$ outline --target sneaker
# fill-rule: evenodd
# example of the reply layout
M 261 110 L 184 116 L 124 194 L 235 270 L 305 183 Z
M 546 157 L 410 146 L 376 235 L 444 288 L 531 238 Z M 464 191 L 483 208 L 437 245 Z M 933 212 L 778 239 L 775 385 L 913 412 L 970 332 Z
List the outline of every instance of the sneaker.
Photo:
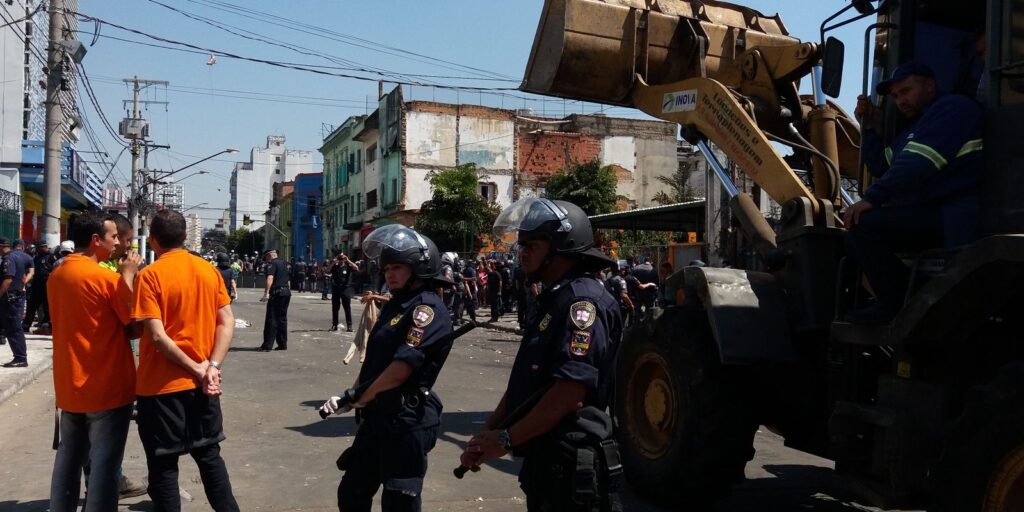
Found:
M 28 366 L 27 360 L 13 360 L 0 366 L 7 368 L 24 368 Z
M 118 488 L 119 500 L 134 497 L 140 496 L 147 493 L 148 487 L 148 478 L 144 477 L 141 481 L 135 482 L 123 475 L 122 475 L 118 483 Z

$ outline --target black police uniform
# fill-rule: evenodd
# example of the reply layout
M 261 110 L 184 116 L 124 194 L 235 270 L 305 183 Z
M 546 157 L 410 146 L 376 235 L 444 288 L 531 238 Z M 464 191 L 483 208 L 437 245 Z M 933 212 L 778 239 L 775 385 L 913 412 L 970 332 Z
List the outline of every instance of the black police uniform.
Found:
M 22 315 L 25 304 L 25 295 L 23 279 L 28 268 L 33 267 L 32 259 L 25 253 L 14 249 L 5 256 L 0 264 L 0 279 L 11 279 L 11 283 L 4 295 L 0 297 L 0 317 L 5 335 L 10 343 L 10 347 L 13 355 L 13 362 L 20 363 L 27 362 L 27 349 L 22 322 Z
M 353 270 L 347 263 L 342 263 L 334 262 L 331 270 L 332 296 L 332 329 L 336 329 L 339 324 L 339 309 L 343 307 L 347 329 L 351 332 L 352 328 L 351 295 L 350 289 Z
M 410 293 L 394 295 L 382 308 L 367 344 L 367 354 L 359 375 L 359 384 L 373 381 L 394 361 L 403 361 L 414 369 L 408 380 L 399 388 L 381 393 L 364 408 L 358 411 L 359 426 L 353 445 L 339 458 L 339 468 L 345 471 L 338 488 L 338 504 L 341 511 L 370 511 L 375 492 L 383 484 L 382 511 L 419 511 L 421 507 L 421 490 L 427 467 L 427 454 L 435 445 L 439 429 L 442 404 L 431 388 L 437 378 L 446 344 L 451 342 L 452 325 L 449 314 L 440 298 L 433 290 L 424 288 Z
M 46 285 L 56 259 L 52 252 L 39 252 L 33 257 L 35 272 L 28 294 L 28 301 L 25 318 L 23 324 L 23 328 L 27 333 L 35 319 L 37 311 L 42 310 L 40 325 L 50 323 L 49 310 Z
M 287 312 L 291 296 L 289 288 L 289 273 L 285 262 L 278 258 L 270 262 L 265 269 L 268 277 L 273 277 L 273 282 L 270 290 L 265 319 L 262 350 L 270 350 L 277 342 L 277 348 L 283 350 L 287 349 Z
M 514 411 L 537 392 L 559 379 L 578 382 L 586 388 L 585 405 L 603 410 L 609 406 L 613 397 L 615 357 L 622 331 L 622 323 L 618 304 L 597 280 L 589 274 L 573 270 L 539 296 L 539 308 L 528 324 L 510 376 L 506 396 L 506 411 Z M 525 457 L 518 480 L 526 494 L 528 510 L 573 510 L 564 500 L 568 490 L 556 486 L 565 484 L 564 476 L 556 473 L 563 467 L 550 459 L 557 452 L 554 432 L 550 432 L 513 449 L 513 455 Z

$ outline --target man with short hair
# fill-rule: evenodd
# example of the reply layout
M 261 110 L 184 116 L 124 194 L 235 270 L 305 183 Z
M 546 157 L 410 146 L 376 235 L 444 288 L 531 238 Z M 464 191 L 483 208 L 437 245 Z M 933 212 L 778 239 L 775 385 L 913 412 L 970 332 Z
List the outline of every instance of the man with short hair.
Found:
M 267 262 L 266 271 L 266 282 L 264 295 L 261 301 L 267 304 L 263 336 L 264 340 L 258 351 L 263 352 L 268 352 L 272 350 L 287 350 L 287 312 L 290 301 L 291 293 L 289 289 L 289 271 L 284 261 L 278 258 L 276 250 L 269 249 L 264 252 L 264 257 Z M 275 340 L 278 345 L 274 347 Z
M 178 463 L 180 455 L 187 453 L 196 461 L 209 502 L 215 511 L 238 511 L 239 507 L 233 495 L 226 466 L 221 456 L 219 443 L 225 439 L 220 402 L 221 365 L 228 352 L 234 328 L 234 319 L 222 279 L 213 266 L 181 249 L 186 237 L 186 222 L 181 213 L 171 210 L 157 212 L 152 221 L 149 242 L 158 259 L 138 273 L 131 317 L 142 322 L 145 329 L 141 345 L 137 384 L 139 436 L 146 451 L 149 476 L 149 494 L 157 510 L 180 510 Z
M 84 212 L 72 218 L 69 230 L 78 250 L 65 258 L 64 263 L 52 273 L 47 282 L 52 300 L 53 358 L 53 376 L 57 407 L 61 408 L 60 441 L 51 478 L 50 509 L 54 511 L 74 511 L 78 507 L 81 474 L 85 465 L 90 465 L 86 511 L 115 510 L 119 496 L 119 474 L 135 396 L 136 368 L 125 327 L 130 323 L 131 286 L 141 259 L 134 251 L 120 260 L 122 275 L 112 273 L 98 266 L 98 261 L 105 260 L 119 247 L 115 224 L 110 216 Z
M 887 147 L 876 130 L 880 110 L 865 96 L 859 97 L 855 114 L 864 127 L 862 138 L 866 165 L 875 179 L 863 194 L 863 199 L 847 208 L 842 220 L 849 230 L 847 238 L 848 253 L 857 258 L 877 298 L 875 305 L 848 313 L 846 319 L 854 323 L 887 324 L 901 308 L 909 279 L 909 270 L 896 255 L 897 251 L 921 250 L 940 246 L 950 248 L 970 243 L 979 236 L 981 203 L 983 109 L 975 100 L 958 94 L 939 94 L 933 70 L 923 63 L 912 60 L 899 66 L 890 78 L 877 84 L 876 91 L 880 96 L 888 96 L 910 125 Z
M 0 366 L 7 368 L 23 368 L 28 366 L 26 342 L 22 325 L 25 301 L 24 287 L 28 279 L 28 270 L 32 260 L 22 251 L 12 251 L 10 241 L 0 236 L 0 253 L 3 257 L 0 267 L 0 311 L 0 322 L 3 328 L 4 334 L 9 342 L 13 357 L 11 361 Z

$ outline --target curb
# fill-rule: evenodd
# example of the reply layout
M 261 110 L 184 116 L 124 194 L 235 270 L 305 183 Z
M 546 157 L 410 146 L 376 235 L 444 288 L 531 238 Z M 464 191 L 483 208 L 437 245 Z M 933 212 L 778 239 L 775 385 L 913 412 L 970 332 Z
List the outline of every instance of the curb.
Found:
M 53 362 L 52 358 L 47 358 L 41 364 L 31 367 L 29 372 L 17 380 L 14 385 L 0 391 L 0 404 L 2 404 L 15 394 L 23 389 L 40 375 L 52 367 Z

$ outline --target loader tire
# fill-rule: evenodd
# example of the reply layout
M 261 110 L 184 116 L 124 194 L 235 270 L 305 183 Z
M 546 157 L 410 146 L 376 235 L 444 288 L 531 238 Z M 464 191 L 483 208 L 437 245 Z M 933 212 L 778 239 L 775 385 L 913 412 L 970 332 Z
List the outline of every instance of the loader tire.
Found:
M 963 415 L 952 425 L 942 456 L 932 471 L 933 500 L 928 512 L 1013 512 L 1024 511 L 1024 362 L 1016 362 L 1002 368 L 990 384 L 973 388 L 966 398 Z
M 652 334 L 642 329 L 633 330 L 623 344 L 618 359 L 616 390 L 616 413 L 618 421 L 618 435 L 627 479 L 640 494 L 656 502 L 675 507 L 701 507 L 728 495 L 733 484 L 743 480 L 745 463 L 753 458 L 752 438 L 758 426 L 751 401 L 752 389 L 747 368 L 723 366 L 704 311 L 667 311 L 658 320 Z

